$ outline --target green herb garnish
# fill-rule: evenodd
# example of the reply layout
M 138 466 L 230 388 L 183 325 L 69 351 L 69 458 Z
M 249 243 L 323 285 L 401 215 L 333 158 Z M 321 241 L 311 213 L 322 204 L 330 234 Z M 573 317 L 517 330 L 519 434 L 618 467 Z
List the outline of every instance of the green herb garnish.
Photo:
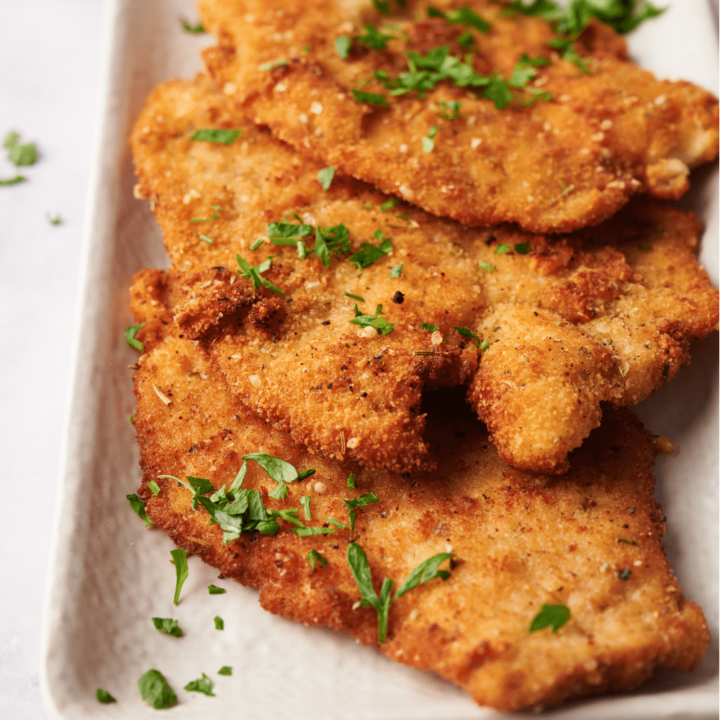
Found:
M 364 607 L 372 607 L 376 610 L 378 617 L 378 641 L 381 645 L 386 639 L 389 608 L 392 601 L 409 591 L 435 578 L 439 577 L 445 580 L 450 576 L 450 572 L 437 569 L 444 560 L 451 558 L 453 554 L 443 553 L 434 556 L 423 562 L 411 573 L 392 599 L 391 595 L 394 582 L 387 577 L 383 580 L 379 597 L 375 591 L 372 582 L 372 576 L 366 554 L 360 545 L 351 542 L 348 547 L 347 561 L 362 597 L 359 606 Z
M 261 275 L 270 269 L 273 257 L 272 256 L 259 265 L 257 264 L 252 265 L 238 254 L 236 254 L 236 261 L 239 267 L 237 274 L 251 281 L 255 290 L 259 290 L 261 286 L 266 288 L 284 297 L 285 293 Z
M 228 145 L 232 143 L 242 134 L 242 130 L 220 129 L 200 129 L 193 134 L 190 139 L 196 141 L 200 141 Z
M 175 566 L 176 576 L 176 583 L 173 604 L 177 606 L 179 604 L 179 600 L 182 587 L 188 577 L 189 573 L 186 550 L 182 548 L 179 548 L 171 551 L 171 555 Z
M 360 313 L 356 303 L 355 307 L 356 317 L 350 320 L 349 322 L 363 328 L 368 327 L 372 327 L 376 329 L 378 334 L 389 335 L 393 330 L 394 323 L 388 321 L 384 318 L 379 316 L 384 314 L 382 310 L 382 304 L 377 305 L 374 316 L 366 315 Z
M 514 245 L 514 251 L 521 255 L 528 254 L 531 252 L 531 246 L 527 243 L 518 243 Z
M 130 326 L 126 329 L 125 334 L 125 338 L 128 345 L 134 349 L 138 350 L 139 352 L 143 352 L 144 350 L 143 344 L 139 341 L 136 338 L 137 333 L 142 329 L 143 325 L 137 325 L 135 326 Z
M 441 107 L 440 116 L 446 120 L 453 121 L 460 117 L 460 110 L 462 106 L 462 102 L 451 101 L 453 102 L 440 102 L 437 104 Z
M 54 216 L 49 215 L 49 212 L 46 216 L 47 218 L 49 223 L 54 226 L 58 226 L 58 225 L 62 224 L 62 217 L 58 214 Z
M 299 500 L 304 512 L 304 516 L 307 521 L 312 519 L 310 507 L 311 500 L 311 496 L 301 496 Z
M 548 627 L 552 627 L 552 632 L 555 633 L 570 619 L 570 611 L 568 607 L 560 604 L 552 605 L 543 604 L 540 610 L 531 622 L 528 632 L 534 632 Z
M 219 675 L 227 676 L 231 676 L 232 674 L 232 667 L 230 666 L 223 666 L 218 672 Z
M 424 152 L 428 153 L 433 151 L 435 144 L 435 138 L 438 131 L 438 127 L 433 125 L 430 128 L 428 137 L 422 137 L 422 147 Z
M 499 243 L 494 252 L 494 254 L 498 254 L 500 255 L 508 253 L 511 249 L 512 248 L 508 245 L 504 243 Z
M 208 590 L 209 594 L 213 595 L 220 594 L 224 594 L 226 593 L 226 589 L 221 588 L 212 584 L 208 586 Z
M 147 516 L 145 506 L 141 498 L 135 494 L 130 494 L 126 495 L 132 509 L 145 523 L 145 527 L 151 526 L 154 522 L 149 518 Z
M 453 328 L 463 336 L 472 338 L 476 342 L 476 347 L 480 348 L 480 340 L 478 336 L 469 329 L 464 327 L 455 327 Z
M 335 171 L 335 167 L 331 166 L 322 170 L 318 172 L 317 178 L 324 190 L 328 191 L 332 183 L 334 177 Z
M 343 35 L 335 38 L 335 46 L 338 53 L 341 59 L 347 59 L 351 44 L 351 40 L 349 36 Z
M 384 95 L 380 94 L 359 91 L 354 89 L 352 92 L 354 99 L 358 102 L 374 105 L 378 105 L 386 109 L 390 108 Z
M 401 275 L 403 267 L 402 263 L 401 265 L 398 265 L 391 267 L 390 273 L 390 277 L 393 278 L 399 278 Z
M 193 34 L 204 34 L 206 31 L 204 27 L 200 21 L 195 24 L 191 24 L 185 17 L 180 17 L 179 20 L 182 28 L 187 32 Z
M 348 258 L 349 261 L 354 263 L 358 269 L 363 269 L 368 267 L 378 260 L 390 253 L 394 248 L 390 238 L 385 236 L 381 230 L 377 230 L 372 237 L 381 240 L 380 244 L 376 246 L 366 242 L 362 243 L 360 250 Z
M 399 204 L 401 202 L 395 198 L 390 198 L 384 203 L 380 206 L 381 212 L 385 212 L 389 210 Z
M 317 550 L 313 549 L 308 553 L 307 558 L 312 570 L 315 571 L 316 567 L 315 565 L 316 561 L 323 567 L 328 565 L 327 559 L 322 556 Z
M 441 17 L 451 24 L 459 24 L 471 26 L 481 32 L 486 33 L 490 30 L 490 25 L 470 8 L 466 6 L 456 10 L 450 10 L 445 13 L 431 6 L 428 9 L 428 15 L 432 17 Z
M 364 507 L 372 503 L 379 502 L 379 498 L 373 493 L 367 493 L 353 499 L 348 500 L 343 498 L 343 502 L 348 509 L 350 521 L 350 528 L 351 532 L 354 532 L 356 516 L 356 509 L 360 507 Z
M 346 487 L 349 489 L 356 489 L 356 481 L 355 474 L 351 472 L 346 482 Z
M 160 632 L 177 637 L 181 637 L 183 633 L 182 629 L 178 625 L 178 621 L 170 618 L 165 618 L 153 617 L 152 620 L 154 627 Z
M 16 132 L 9 132 L 4 141 L 3 145 L 8 151 L 8 159 L 16 166 L 28 166 L 35 163 L 37 155 L 36 147 L 34 143 L 21 144 L 20 139 L 20 135 Z
M 116 703 L 116 699 L 106 691 L 100 688 L 96 688 L 96 699 L 101 703 L 105 704 Z
M 208 696 L 216 696 L 213 692 L 213 683 L 203 672 L 202 675 L 199 679 L 192 681 L 185 686 L 184 689 L 191 692 L 200 692 Z
M 423 322 L 422 324 L 421 322 L 421 329 L 423 329 L 427 331 L 432 333 L 437 331 L 439 330 L 439 326 Z
M 155 496 L 159 495 L 160 491 L 160 487 L 159 486 L 155 480 L 152 480 L 148 482 L 148 486 L 149 488 L 152 492 L 154 496 Z
M 214 618 L 214 625 L 216 630 L 224 630 L 224 623 L 223 619 L 219 616 L 216 615 Z
M 363 297 L 346 292 L 342 293 L 347 297 L 357 301 L 364 302 L 366 301 Z
M 138 686 L 142 699 L 147 701 L 154 709 L 164 709 L 172 707 L 177 704 L 177 697 L 174 691 L 170 687 L 164 676 L 158 670 L 152 669 L 144 674 L 138 681 Z
M 480 344 L 479 349 L 483 351 L 485 351 L 489 349 L 490 348 L 490 344 L 487 340 L 483 340 Z
M 26 177 L 18 175 L 14 177 L 9 179 L 0 179 L 0 186 L 9 186 L 17 184 L 26 181 Z
M 489 273 L 493 273 L 496 269 L 496 265 L 486 261 L 482 261 L 484 262 L 479 262 L 479 267 Z

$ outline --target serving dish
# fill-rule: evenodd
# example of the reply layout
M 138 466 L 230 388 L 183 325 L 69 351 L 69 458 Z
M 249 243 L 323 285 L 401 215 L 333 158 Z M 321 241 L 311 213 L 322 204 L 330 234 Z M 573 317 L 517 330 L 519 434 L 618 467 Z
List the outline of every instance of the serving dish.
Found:
M 134 409 L 131 368 L 137 356 L 125 343 L 122 330 L 133 322 L 128 311 L 128 287 L 133 273 L 142 268 L 167 266 L 160 234 L 146 204 L 133 199 L 134 176 L 127 137 L 147 94 L 158 82 L 178 76 L 190 77 L 201 68 L 199 50 L 213 39 L 184 33 L 178 18 L 196 19 L 192 0 L 114 0 L 107 17 L 104 97 L 97 140 L 82 273 L 83 294 L 75 322 L 75 366 L 61 472 L 42 645 L 42 693 L 49 718 L 138 718 L 155 712 L 140 700 L 136 680 L 149 668 L 161 669 L 181 700 L 169 713 L 182 720 L 209 716 L 255 718 L 355 718 L 359 720 L 449 720 L 502 717 L 499 713 L 478 707 L 460 690 L 436 676 L 404 667 L 331 631 L 309 629 L 261 611 L 255 591 L 217 578 L 217 573 L 193 557 L 179 607 L 172 606 L 175 575 L 169 552 L 174 546 L 160 530 L 145 530 L 129 509 L 125 495 L 136 491 L 141 479 L 133 427 L 127 422 Z M 676 441 L 680 450 L 656 463 L 657 493 L 669 519 L 665 545 L 686 596 L 703 606 L 714 638 L 696 674 L 660 673 L 633 695 L 586 701 L 544 715 L 549 718 L 592 720 L 620 717 L 630 720 L 715 717 L 718 711 L 718 688 L 717 339 L 717 335 L 693 347 L 693 363 L 637 409 L 649 429 Z M 663 16 L 640 27 L 629 39 L 633 58 L 662 77 L 689 79 L 717 92 L 717 39 L 712 3 L 705 0 L 677 0 Z M 692 176 L 693 189 L 680 205 L 696 211 L 707 224 L 701 258 L 718 285 L 718 170 L 706 167 Z M 155 632 L 150 617 L 176 617 L 185 633 L 180 639 Z M 186 692 L 183 686 L 204 672 L 214 680 L 216 697 Z M 94 695 L 99 686 L 117 698 L 117 705 L 100 705 Z M 211 582 L 228 589 L 225 595 L 207 595 Z M 213 616 L 224 617 L 225 631 L 214 630 Z M 232 665 L 233 677 L 217 676 L 218 668 Z

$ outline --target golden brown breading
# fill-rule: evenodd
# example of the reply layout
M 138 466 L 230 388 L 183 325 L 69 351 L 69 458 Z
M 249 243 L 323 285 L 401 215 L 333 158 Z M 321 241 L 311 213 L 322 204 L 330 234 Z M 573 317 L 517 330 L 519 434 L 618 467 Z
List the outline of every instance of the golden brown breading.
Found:
M 298 621 L 348 633 L 367 645 L 377 642 L 377 619 L 373 609 L 354 607 L 361 597 L 345 559 L 351 538 L 366 550 L 376 591 L 385 576 L 395 581 L 397 587 L 420 562 L 437 553 L 451 551 L 456 556 L 449 580 L 434 579 L 391 604 L 387 639 L 380 651 L 399 662 L 434 671 L 466 689 L 478 703 L 506 710 L 554 705 L 568 699 L 633 689 L 659 667 L 692 670 L 708 646 L 709 634 L 700 608 L 684 599 L 667 563 L 660 541 L 665 530 L 662 511 L 653 498 L 653 440 L 629 412 L 612 410 L 574 458 L 567 476 L 531 476 L 508 468 L 498 457 L 480 423 L 444 395 L 429 409 L 428 434 L 438 471 L 406 476 L 368 470 L 311 456 L 286 435 L 245 410 L 195 345 L 179 333 L 163 303 L 170 302 L 160 271 L 144 271 L 135 278 L 131 304 L 146 347 L 134 379 L 138 406 L 135 419 L 143 472 L 142 494 L 150 518 L 179 544 L 231 578 L 258 589 L 263 608 Z M 311 495 L 312 527 L 328 526 L 327 515 L 347 524 L 348 516 L 342 500 L 373 492 L 380 500 L 358 511 L 354 537 L 346 529 L 321 537 L 298 537 L 284 520 L 277 536 L 246 533 L 224 547 L 219 525 L 209 525 L 205 509 L 191 510 L 189 491 L 162 475 L 204 477 L 218 488 L 234 479 L 245 453 L 264 452 L 292 463 L 298 470 L 317 469 L 312 479 L 291 484 L 286 503 L 267 496 L 276 484 L 251 462 L 243 487 L 260 490 L 268 509 L 300 509 L 299 496 Z M 529 634 L 529 625 L 543 604 L 564 604 L 572 618 L 554 634 L 548 628 Z M 306 556 L 315 548 L 329 563 L 312 571 Z M 357 490 L 346 489 L 349 472 L 356 472 Z M 146 483 L 156 480 L 161 492 L 154 497 Z
M 241 401 L 315 452 L 402 471 L 428 463 L 420 401 L 424 386 L 471 384 L 471 402 L 491 430 L 503 459 L 518 467 L 546 472 L 564 470 L 566 456 L 599 423 L 601 401 L 621 405 L 637 403 L 674 374 L 687 356 L 689 339 L 707 335 L 718 323 L 718 296 L 696 259 L 700 224 L 694 216 L 655 204 L 634 205 L 604 225 L 560 238 L 522 233 L 510 225 L 474 231 L 403 204 L 387 208 L 387 197 L 356 181 L 337 175 L 326 193 L 316 178 L 320 168 L 246 121 L 241 138 L 229 146 L 189 141 L 196 128 L 230 126 L 226 102 L 202 75 L 193 83 L 172 82 L 155 89 L 136 126 L 132 141 L 139 179 L 138 194 L 151 199 L 175 270 L 166 281 L 175 287 L 171 310 L 190 337 L 201 339 Z M 300 259 L 295 249 L 270 245 L 267 223 L 283 220 L 288 213 L 299 213 L 305 223 L 323 226 L 347 225 L 354 253 L 364 241 L 377 245 L 376 230 L 391 238 L 394 251 L 360 272 L 342 253 L 326 268 L 314 258 Z M 275 255 L 265 277 L 285 293 L 286 298 L 234 275 L 236 253 L 256 265 Z M 379 304 L 394 330 L 386 336 L 351 324 L 354 304 L 371 316 Z M 456 328 L 468 328 L 491 347 L 483 352 L 470 337 L 459 335 Z M 259 236 L 267 238 L 255 252 L 249 247 Z M 402 264 L 402 274 L 394 279 L 389 268 Z M 439 326 L 436 335 L 422 327 Z
M 553 53 L 546 43 L 559 37 L 545 20 L 520 14 L 509 17 L 495 0 L 476 0 L 466 3 L 491 24 L 488 33 L 437 18 L 426 19 L 428 2 L 412 0 L 389 19 L 372 9 L 371 2 L 339 0 L 199 0 L 203 25 L 219 38 L 219 45 L 205 52 L 207 67 L 240 113 L 261 124 L 305 154 L 437 214 L 475 225 L 512 221 L 534 232 L 564 232 L 601 222 L 622 207 L 633 194 L 641 191 L 662 199 L 677 198 L 687 190 L 689 169 L 718 156 L 718 101 L 713 95 L 687 82 L 660 81 L 627 60 L 623 41 L 610 29 L 595 23 L 575 45 L 591 73 Z M 549 60 L 527 87 L 552 94 L 553 100 L 533 102 L 528 90 L 515 90 L 515 100 L 501 110 L 471 89 L 441 81 L 420 100 L 416 91 L 393 97 L 374 72 L 387 73 L 391 79 L 408 70 L 407 50 L 423 53 L 446 45 L 454 57 L 464 59 L 469 51 L 457 42 L 468 31 L 474 38 L 473 68 L 478 74 L 509 79 L 523 54 Z M 355 39 L 346 59 L 340 57 L 334 41 L 339 37 L 363 37 L 365 22 L 382 28 L 393 37 L 381 51 Z M 387 107 L 354 100 L 353 91 L 384 96 Z M 462 102 L 460 117 L 452 121 L 441 116 L 453 114 L 443 103 Z M 431 136 L 433 126 L 437 131 L 432 152 L 423 149 L 423 139 Z M 445 10 L 458 4 L 451 0 L 429 3 Z

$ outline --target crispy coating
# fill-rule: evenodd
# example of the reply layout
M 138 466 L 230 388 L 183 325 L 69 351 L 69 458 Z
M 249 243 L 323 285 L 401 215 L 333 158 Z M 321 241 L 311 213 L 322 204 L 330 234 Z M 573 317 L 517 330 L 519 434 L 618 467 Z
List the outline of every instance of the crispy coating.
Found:
M 218 46 L 205 51 L 206 66 L 234 104 L 235 112 L 271 128 L 277 136 L 305 154 L 441 216 L 451 217 L 472 226 L 512 221 L 533 232 L 563 232 L 599 223 L 614 213 L 639 191 L 664 199 L 677 198 L 688 189 L 688 170 L 718 156 L 718 102 L 713 95 L 687 82 L 661 81 L 628 61 L 624 41 L 609 28 L 594 22 L 574 46 L 590 73 L 554 53 L 546 44 L 559 38 L 545 20 L 520 14 L 510 17 L 495 0 L 476 0 L 466 3 L 491 24 L 489 32 L 427 16 L 427 1 L 410 1 L 389 19 L 372 9 L 371 3 L 352 0 L 199 0 L 203 25 L 219 38 Z M 441 81 L 421 99 L 416 92 L 393 97 L 374 73 L 381 72 L 393 79 L 408 70 L 406 51 L 422 53 L 444 45 L 461 60 L 469 51 L 457 41 L 469 32 L 474 40 L 472 64 L 476 73 L 510 79 L 522 55 L 549 60 L 527 87 L 552 95 L 551 101 L 534 101 L 529 90 L 513 90 L 514 100 L 502 109 L 470 89 Z M 335 44 L 337 37 L 362 37 L 367 22 L 394 36 L 381 51 L 355 39 L 346 59 L 341 59 Z M 384 96 L 387 107 L 354 100 L 353 91 Z M 451 121 L 441 116 L 452 113 L 440 103 L 462 102 L 460 117 Z M 431 153 L 422 146 L 434 127 L 437 132 Z M 445 10 L 458 4 L 450 0 L 429 3 Z
M 326 456 L 401 471 L 430 466 L 420 405 L 423 388 L 468 384 L 470 402 L 489 427 L 503 459 L 516 467 L 544 472 L 564 471 L 567 455 L 600 423 L 601 403 L 635 404 L 672 376 L 688 357 L 689 340 L 707 335 L 718 323 L 718 296 L 696 258 L 701 223 L 692 215 L 652 203 L 634 204 L 604 225 L 559 238 L 524 233 L 509 224 L 490 229 L 470 229 L 403 204 L 387 207 L 388 197 L 338 173 L 327 193 L 316 179 L 321 166 L 306 160 L 247 121 L 239 126 L 244 134 L 230 146 L 190 141 L 197 128 L 232 126 L 227 103 L 203 75 L 192 83 L 172 82 L 155 89 L 138 121 L 132 139 L 139 180 L 137 195 L 151 199 L 174 268 L 165 281 L 172 289 L 171 312 L 191 338 L 200 340 L 241 401 L 291 435 L 296 442 Z M 269 222 L 282 221 L 289 212 L 316 226 L 347 225 L 353 253 L 366 241 L 378 246 L 376 230 L 391 238 L 394 251 L 360 272 L 344 253 L 332 258 L 327 269 L 316 258 L 301 259 L 294 248 L 272 246 L 267 239 Z M 285 297 L 236 276 L 235 253 L 257 265 L 274 256 L 265 277 L 285 293 Z M 372 315 L 379 304 L 394 330 L 386 336 L 351 324 L 356 302 L 361 312 Z M 473 331 L 477 341 L 454 330 L 459 327 Z M 256 251 L 249 249 L 258 237 L 267 238 Z M 402 264 L 401 276 L 392 277 L 389 269 Z M 434 335 L 422 325 L 440 328 Z
M 197 347 L 177 329 L 165 304 L 172 302 L 160 271 L 145 270 L 135 278 L 131 306 L 146 346 L 134 378 L 138 405 L 135 420 L 144 479 L 140 492 L 152 520 L 178 544 L 218 569 L 222 576 L 258 588 L 261 606 L 272 612 L 312 626 L 325 626 L 354 636 L 365 645 L 378 642 L 375 610 L 355 607 L 360 595 L 345 559 L 351 538 L 366 550 L 376 592 L 385 576 L 395 581 L 397 587 L 421 561 L 447 550 L 455 554 L 451 577 L 446 582 L 436 579 L 406 594 L 391 605 L 387 640 L 379 650 L 403 664 L 434 671 L 466 689 L 479 704 L 506 710 L 547 707 L 571 699 L 633 689 L 659 667 L 692 670 L 710 643 L 702 610 L 685 599 L 669 568 L 660 541 L 665 530 L 662 510 L 653 498 L 653 440 L 630 412 L 612 410 L 573 459 L 567 476 L 534 476 L 512 470 L 500 460 L 481 424 L 445 394 L 429 405 L 428 435 L 438 470 L 402 476 L 311 456 L 284 434 L 246 410 Z M 317 469 L 312 479 L 290 485 L 286 503 L 267 497 L 275 483 L 251 462 L 243 487 L 261 490 L 267 508 L 300 508 L 299 496 L 311 495 L 309 526 L 328 526 L 327 515 L 348 523 L 343 500 L 372 492 L 381 500 L 358 511 L 354 537 L 346 529 L 321 537 L 298 537 L 283 520 L 278 535 L 247 534 L 223 547 L 220 527 L 209 525 L 206 510 L 192 511 L 189 491 L 161 475 L 205 477 L 217 488 L 235 478 L 244 454 L 263 451 L 292 463 L 298 470 Z M 529 634 L 529 625 L 543 604 L 565 604 L 572 619 L 554 634 L 548 628 Z M 306 556 L 315 548 L 329 563 L 312 571 Z M 346 489 L 348 473 L 356 472 L 357 490 Z M 146 485 L 151 479 L 161 486 L 157 498 Z

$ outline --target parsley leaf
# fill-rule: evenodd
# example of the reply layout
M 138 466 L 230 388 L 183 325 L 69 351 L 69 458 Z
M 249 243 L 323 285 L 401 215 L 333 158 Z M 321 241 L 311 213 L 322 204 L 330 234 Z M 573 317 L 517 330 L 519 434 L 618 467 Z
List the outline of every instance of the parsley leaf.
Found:
M 349 261 L 354 263 L 358 269 L 364 269 L 391 252 L 394 248 L 390 237 L 385 237 L 381 230 L 377 230 L 374 234 L 375 238 L 381 240 L 380 244 L 377 246 L 367 242 L 362 243 L 360 250 L 348 258 Z
M 388 41 L 394 38 L 394 36 L 385 34 L 381 32 L 371 25 L 365 25 L 365 35 L 354 38 L 358 41 L 376 50 L 385 50 Z
M 3 145 L 8 151 L 8 160 L 18 167 L 31 165 L 35 163 L 37 155 L 36 147 L 34 143 L 30 143 L 24 144 L 20 143 L 20 135 L 16 132 L 9 132 L 4 141 Z
M 439 577 L 444 581 L 450 577 L 450 572 L 445 570 L 439 570 L 439 564 L 455 556 L 451 553 L 440 553 L 424 561 L 414 569 L 396 593 L 394 599 L 397 599 L 407 592 L 435 578 Z
M 182 548 L 180 548 L 170 551 L 174 562 L 176 574 L 176 583 L 173 604 L 177 606 L 179 604 L 179 600 L 182 587 L 188 577 L 189 573 L 186 550 Z
M 456 330 L 463 336 L 473 338 L 476 344 L 476 348 L 480 346 L 480 341 L 478 336 L 469 329 L 464 327 L 454 327 L 455 331 Z
M 199 22 L 193 25 L 184 17 L 180 17 L 179 20 L 182 28 L 187 32 L 193 34 L 202 34 L 206 32 L 204 26 Z
M 342 293 L 347 297 L 357 301 L 364 302 L 366 301 L 363 297 L 346 292 Z
M 277 482 L 291 483 L 298 479 L 298 473 L 295 467 L 286 461 L 264 453 L 254 453 L 242 456 L 244 460 L 252 460 L 259 464 L 270 477 Z
M 428 9 L 428 16 L 442 17 L 450 24 L 459 24 L 471 26 L 480 31 L 486 33 L 490 30 L 490 24 L 478 15 L 469 7 L 466 5 L 461 8 L 456 10 L 449 10 L 446 14 L 431 6 Z
M 335 226 L 327 227 L 317 227 L 315 232 L 316 240 L 315 246 L 312 251 L 325 267 L 329 267 L 331 257 L 331 253 L 338 254 L 349 252 L 350 248 L 349 235 L 349 231 L 345 225 L 341 223 Z
M 190 139 L 196 141 L 200 141 L 227 145 L 232 143 L 242 134 L 242 130 L 220 129 L 199 129 L 192 135 Z
M 390 4 L 389 0 L 373 0 L 373 4 L 378 11 L 383 14 L 388 15 L 390 14 Z
M 153 617 L 152 620 L 154 627 L 161 632 L 167 634 L 177 637 L 181 637 L 183 633 L 182 629 L 178 625 L 178 621 L 170 618 Z
M 296 529 L 291 530 L 301 537 L 332 534 L 336 532 L 335 528 L 315 527 L 308 527 L 304 528 Z
M 384 95 L 380 94 L 359 91 L 353 88 L 352 92 L 354 99 L 358 102 L 374 105 L 378 105 L 386 109 L 390 108 Z
M 18 184 L 27 180 L 25 177 L 20 175 L 14 177 L 9 179 L 0 179 L 0 186 L 8 186 Z
M 253 284 L 254 289 L 257 290 L 262 286 L 284 297 L 285 293 L 261 275 L 270 269 L 272 257 L 268 259 L 260 265 L 256 264 L 252 265 L 238 254 L 236 254 L 236 261 L 240 269 L 236 271 L 240 276 L 250 280 Z
M 462 102 L 453 101 L 449 102 L 439 102 L 438 105 L 442 108 L 439 114 L 443 118 L 450 121 L 454 121 L 460 117 L 460 110 L 462 106 Z
M 145 527 L 151 526 L 154 522 L 149 518 L 147 516 L 145 506 L 141 498 L 135 494 L 128 494 L 126 497 L 130 503 L 132 509 L 145 523 Z
M 394 323 L 388 321 L 380 316 L 384 314 L 382 310 L 382 304 L 377 305 L 375 313 L 373 316 L 360 314 L 355 304 L 356 317 L 348 322 L 364 328 L 367 327 L 372 327 L 376 329 L 378 334 L 389 335 L 393 330 Z
M 215 616 L 214 619 L 214 625 L 216 630 L 224 630 L 224 623 L 223 619 L 219 616 Z
M 570 619 L 570 611 L 568 607 L 561 604 L 551 605 L 543 604 L 540 610 L 533 619 L 527 632 L 534 632 L 551 626 L 553 634 Z
M 483 262 L 479 262 L 479 267 L 484 270 L 490 273 L 494 272 L 496 269 L 496 265 L 486 261 L 481 261 Z
M 332 183 L 334 176 L 336 167 L 332 166 L 322 170 L 318 172 L 317 178 L 324 190 L 328 191 Z
M 398 265 L 391 267 L 390 273 L 390 277 L 393 278 L 399 278 L 401 275 L 403 267 L 402 263 L 401 265 Z
M 96 699 L 101 703 L 105 704 L 116 703 L 116 699 L 106 691 L 100 688 L 97 688 L 96 693 Z
M 142 699 L 147 701 L 154 709 L 164 709 L 172 707 L 177 704 L 177 697 L 165 678 L 159 671 L 152 669 L 146 672 L 138 681 L 138 686 Z
M 196 511 L 200 496 L 214 492 L 214 488 L 209 480 L 187 476 L 187 481 L 175 478 L 178 482 L 187 488 L 193 493 L 192 498 L 192 509 Z M 161 477 L 173 477 L 171 476 L 158 476 Z
M 301 496 L 299 500 L 304 512 L 304 516 L 307 521 L 312 519 L 310 507 L 311 500 L 311 496 Z
M 208 586 L 208 590 L 209 594 L 213 595 L 218 594 L 225 594 L 227 590 L 216 586 L 212 584 Z
M 202 672 L 202 677 L 187 684 L 184 688 L 185 690 L 193 692 L 200 692 L 208 696 L 215 696 L 212 690 L 213 688 L 213 682 Z
M 439 330 L 439 326 L 423 322 L 422 324 L 421 322 L 421 329 L 427 330 L 427 331 L 432 333 Z
M 339 56 L 342 60 L 347 59 L 351 44 L 351 40 L 349 36 L 343 35 L 335 38 L 335 46 Z
M 232 674 L 232 667 L 230 666 L 223 666 L 218 672 L 219 675 L 227 676 L 231 676 Z
M 483 340 L 480 344 L 479 348 L 481 349 L 479 350 L 485 351 L 489 349 L 490 345 L 490 344 L 487 340 Z
M 422 137 L 422 147 L 423 151 L 428 153 L 433 151 L 435 144 L 435 137 L 438 131 L 438 127 L 433 125 L 430 128 L 428 137 Z
M 512 248 L 508 245 L 504 243 L 499 243 L 494 252 L 494 254 L 498 254 L 500 255 L 508 253 L 511 249 Z
M 531 247 L 528 243 L 522 242 L 524 243 L 518 243 L 514 245 L 514 251 L 521 255 L 528 254 L 531 252 Z
M 351 472 L 346 482 L 346 487 L 349 489 L 356 489 L 356 481 L 355 474 Z
M 137 325 L 135 326 L 130 326 L 126 329 L 125 334 L 125 338 L 128 345 L 134 349 L 138 350 L 139 352 L 143 352 L 144 350 L 143 344 L 139 341 L 136 338 L 137 333 L 142 329 L 143 325 Z
M 399 200 L 395 198 L 390 198 L 380 206 L 381 212 L 385 212 L 399 204 L 401 204 Z
M 154 497 L 155 496 L 159 495 L 160 491 L 160 487 L 159 486 L 155 480 L 152 480 L 148 482 L 148 486 L 153 493 Z
M 308 553 L 307 558 L 312 570 L 315 571 L 316 567 L 315 564 L 316 560 L 323 568 L 328 565 L 327 559 L 322 556 L 317 550 L 313 549 Z
M 350 521 L 350 529 L 352 533 L 354 531 L 356 516 L 355 512 L 358 507 L 364 507 L 372 503 L 379 502 L 380 499 L 373 493 L 367 493 L 353 499 L 348 500 L 343 498 L 343 502 L 348 509 Z

